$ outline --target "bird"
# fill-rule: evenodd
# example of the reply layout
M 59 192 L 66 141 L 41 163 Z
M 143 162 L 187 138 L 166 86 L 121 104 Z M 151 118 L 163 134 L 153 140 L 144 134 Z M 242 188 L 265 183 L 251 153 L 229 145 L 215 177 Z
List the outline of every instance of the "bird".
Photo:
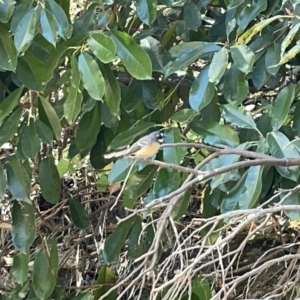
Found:
M 149 158 L 158 152 L 164 140 L 164 136 L 163 132 L 155 131 L 141 138 L 131 145 L 128 149 L 105 154 L 103 158 L 108 159 L 114 157 L 124 156 L 125 157 L 134 156 L 145 159 Z

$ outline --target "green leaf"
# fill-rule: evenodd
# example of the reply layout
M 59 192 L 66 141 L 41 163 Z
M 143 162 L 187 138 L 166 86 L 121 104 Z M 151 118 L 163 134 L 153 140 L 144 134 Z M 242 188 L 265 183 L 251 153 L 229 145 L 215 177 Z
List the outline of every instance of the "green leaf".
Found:
M 275 43 L 277 42 L 274 43 L 268 47 L 265 57 L 265 64 L 267 68 L 268 73 L 272 75 L 277 75 L 278 71 L 279 70 L 281 66 L 278 64 L 280 60 L 280 48 L 281 44 L 279 42 Z
M 33 242 L 35 238 L 35 220 L 34 209 L 32 205 L 27 203 L 21 202 L 14 200 L 12 210 L 12 230 L 11 228 L 12 241 L 15 247 L 22 253 L 29 254 L 29 249 Z
M 225 72 L 228 64 L 228 53 L 227 49 L 224 47 L 219 50 L 219 51 L 215 53 L 211 62 L 209 66 L 208 77 L 209 77 L 209 81 L 215 84 L 215 85 L 218 84 Z
M 142 80 L 145 79 L 152 79 L 152 66 L 151 61 L 148 55 L 145 50 L 138 45 L 128 34 L 115 30 L 110 30 L 110 36 L 113 40 L 117 47 L 117 54 L 126 68 L 129 74 L 133 76 L 134 78 Z
M 136 217 L 132 217 L 118 224 L 117 228 L 109 235 L 105 242 L 104 248 L 103 251 L 103 256 L 104 262 L 105 264 L 112 263 L 114 259 L 118 256 L 121 250 L 125 245 L 125 242 L 127 238 L 129 232 L 135 222 Z
M 120 87 L 109 65 L 101 65 L 100 68 L 104 76 L 105 80 L 105 87 L 104 102 L 110 111 L 111 115 L 118 117 L 120 113 L 121 92 Z
M 128 176 L 129 176 L 128 172 L 131 171 L 131 174 L 135 172 L 136 170 L 136 166 L 133 166 L 132 168 L 133 161 L 130 161 L 126 159 L 122 158 L 123 159 L 118 159 L 114 164 L 112 168 L 109 173 L 108 178 L 109 183 L 113 183 L 122 181 Z
M 300 23 L 296 23 L 291 29 L 285 37 L 281 44 L 281 57 L 283 57 L 283 55 L 286 49 L 292 42 L 295 36 L 299 30 L 300 26 Z
M 173 47 L 169 50 L 170 54 L 174 60 L 169 62 L 165 67 L 165 77 L 167 77 L 176 71 L 180 71 L 184 69 L 192 63 L 206 54 L 219 51 L 222 48 L 214 43 L 200 42 L 188 42 L 177 45 Z
M 136 12 L 140 20 L 144 23 L 150 26 L 156 18 L 157 5 L 157 1 L 155 0 L 137 0 L 136 3 Z
M 70 84 L 67 89 L 68 93 L 67 97 L 64 103 L 64 115 L 66 119 L 70 125 L 74 124 L 75 121 L 79 114 L 81 110 L 81 106 L 83 98 L 82 92 L 80 87 L 81 75 L 79 71 L 77 60 L 76 61 L 75 55 L 72 55 L 71 60 L 71 80 Z
M 53 272 L 55 276 L 57 276 L 59 268 L 59 262 L 58 253 L 57 240 L 54 238 L 48 238 L 46 242 L 47 242 L 49 256 L 49 260 L 52 272 Z
M 47 255 L 42 251 L 40 251 L 40 252 L 36 254 L 34 261 L 33 270 L 32 280 L 34 291 L 36 295 L 39 299 L 47 299 L 52 293 L 55 287 L 56 281 L 56 277 L 50 265 Z
M 214 145 L 215 144 L 225 144 L 233 147 L 239 144 L 239 139 L 236 131 L 233 130 L 233 129 L 226 125 L 220 124 L 216 122 L 212 121 L 196 121 L 198 122 L 193 122 L 191 125 L 192 130 L 199 134 L 203 139 L 204 142 Z
M 185 109 L 181 109 L 174 113 L 170 118 L 170 120 L 177 122 L 184 123 L 188 122 L 190 119 L 197 115 L 197 112 L 195 110 L 186 108 Z
M 245 100 L 248 94 L 248 88 L 249 90 L 248 82 L 245 78 L 245 74 L 238 69 L 235 64 L 232 64 L 230 69 L 225 73 L 224 78 L 224 83 L 223 94 L 227 102 L 233 102 L 236 106 L 242 103 L 243 100 Z
M 243 9 L 240 13 L 237 18 L 237 36 L 241 34 L 247 27 L 250 22 L 261 12 L 267 9 L 268 4 L 268 0 L 252 0 L 250 5 L 244 5 Z
M 284 134 L 278 131 L 272 131 L 267 134 L 267 140 L 269 145 L 269 149 L 271 153 L 271 155 L 277 158 L 295 158 L 299 159 L 299 154 L 296 148 L 295 147 Z M 300 170 L 298 166 L 292 167 L 285 167 L 277 166 L 276 168 L 278 171 L 282 176 L 294 181 L 297 181 L 299 176 Z
M 262 188 L 262 173 L 265 167 L 261 166 L 252 166 L 247 170 L 247 174 L 245 179 L 244 190 L 242 191 L 239 203 L 239 207 L 242 209 L 248 209 L 253 208 L 257 201 L 260 195 Z
M 12 274 L 18 284 L 23 285 L 23 284 L 27 279 L 29 268 L 28 264 L 29 262 L 29 253 L 23 254 L 25 253 L 19 253 L 13 257 L 13 263 Z
M 144 242 L 142 230 L 142 221 L 141 217 L 137 216 L 135 222 L 132 227 L 129 234 L 128 239 L 128 257 L 134 259 L 138 257 L 143 253 L 144 247 Z
M 83 230 L 89 226 L 89 220 L 88 215 L 84 207 L 78 198 L 71 198 L 70 200 L 69 198 L 69 203 L 71 216 L 75 226 L 78 228 Z
M 75 140 L 77 148 L 82 151 L 84 150 L 89 149 L 96 143 L 98 133 L 99 133 L 101 125 L 101 120 L 100 103 L 96 103 L 95 107 L 90 111 L 84 114 L 80 121 L 79 122 L 76 132 Z
M 156 178 L 153 189 L 154 196 L 155 198 L 159 198 L 169 194 L 175 190 L 180 186 L 181 182 L 180 174 L 179 172 L 175 170 L 165 169 L 160 169 Z
M 97 300 L 109 290 L 110 290 L 112 284 L 117 282 L 117 278 L 112 269 L 106 266 L 102 266 L 98 274 L 97 283 L 97 284 L 102 285 L 100 288 L 95 289 L 93 293 L 94 297 L 95 300 Z M 109 295 L 102 299 L 108 300 L 112 300 L 117 299 L 117 290 L 115 290 L 111 292 L 110 291 Z
M 0 1 L 0 21 L 4 23 L 7 23 L 10 19 L 14 11 L 15 5 L 15 1 L 13 0 L 4 0 Z
M 133 126 L 126 130 L 118 134 L 112 141 L 109 148 L 114 149 L 130 145 L 133 141 L 135 138 L 140 137 L 150 128 L 154 127 L 157 124 L 150 122 L 143 122 L 145 123 L 140 123 L 134 126 Z
M 78 60 L 78 67 L 80 72 L 81 72 L 83 83 L 84 88 L 88 91 L 89 95 L 96 100 L 102 100 L 105 90 L 105 84 L 103 76 L 96 61 L 90 55 L 85 52 L 79 55 Z
M 41 29 L 43 37 L 50 43 L 54 46 L 56 46 L 56 41 L 59 31 L 59 25 L 54 15 L 46 8 L 42 10 L 40 20 Z
M 226 104 L 221 106 L 223 116 L 226 121 L 240 128 L 246 128 L 255 129 L 256 125 L 252 117 L 243 110 L 239 109 L 234 106 L 230 104 Z
M 200 73 L 195 80 L 192 85 L 189 96 L 189 101 L 190 105 L 194 110 L 199 111 L 203 108 L 209 104 L 213 97 L 215 92 L 215 88 L 214 84 L 209 81 L 208 73 L 209 69 L 209 67 L 205 67 Z
M 3 198 L 6 192 L 7 180 L 7 178 L 6 173 L 2 164 L 0 164 L 0 199 L 4 199 Z
M 152 186 L 153 182 L 154 175 L 156 174 L 157 168 L 156 166 L 150 165 L 149 165 L 140 171 L 130 176 L 129 179 L 126 183 L 123 202 L 124 207 L 131 208 L 132 208 L 137 199 L 142 195 Z
M 28 11 L 32 8 L 33 0 L 28 0 L 26 1 L 21 1 L 17 3 L 16 2 L 16 7 L 12 16 L 12 18 L 10 22 L 10 29 L 14 34 L 19 23 Z
M 195 31 L 197 31 L 199 27 L 201 24 L 201 14 L 199 9 L 196 4 L 195 4 L 192 2 L 185 2 L 183 8 L 183 13 L 184 19 L 185 29 L 191 29 Z
M 186 214 L 188 207 L 190 203 L 192 190 L 191 188 L 187 190 L 182 197 L 176 204 L 173 209 L 172 213 L 172 217 L 175 221 L 180 219 L 184 214 Z
M 231 49 L 231 54 L 234 62 L 238 69 L 244 73 L 248 73 L 251 72 L 255 61 L 255 55 L 253 51 L 246 45 L 240 45 L 229 48 Z
M 58 116 L 55 110 L 46 98 L 40 97 L 39 100 L 39 112 L 40 118 L 48 127 L 52 128 L 54 135 L 56 140 L 60 140 L 61 134 L 61 130 L 62 130 L 60 121 Z M 41 118 L 41 114 L 46 118 L 43 120 Z
M 38 118 L 35 123 L 36 127 L 36 131 L 39 138 L 43 143 L 51 145 L 53 141 L 53 133 L 51 129 L 41 121 Z
M 0 124 L 4 119 L 4 118 L 8 116 L 11 112 L 17 105 L 19 102 L 21 96 L 22 90 L 22 88 L 17 88 L 6 97 L 0 104 Z
M 15 32 L 14 39 L 15 46 L 18 52 L 24 52 L 28 49 L 32 42 L 37 32 L 38 13 L 38 9 L 33 8 L 27 12 L 21 20 L 17 27 Z
M 285 64 L 294 58 L 300 51 L 300 42 L 298 41 L 295 46 L 292 47 L 289 51 L 284 54 L 278 64 L 278 65 L 282 65 Z
M 92 51 L 97 57 L 100 60 L 104 63 L 108 63 L 113 61 L 116 60 L 116 54 L 115 56 L 116 50 L 116 46 L 113 40 L 108 36 L 98 32 L 96 33 L 92 33 L 89 38 L 88 37 L 87 43 Z
M 68 19 L 64 11 L 61 6 L 56 3 L 56 1 L 52 0 L 47 0 L 45 3 L 45 7 L 50 11 L 55 18 L 56 20 L 56 22 L 59 26 L 59 34 L 62 38 L 66 39 L 70 38 L 72 32 L 72 28 L 69 23 Z
M 60 196 L 61 183 L 60 182 L 60 177 L 56 166 L 53 157 L 47 157 L 43 159 L 42 159 L 40 163 L 39 170 L 39 181 L 41 189 L 42 194 L 46 201 L 47 201 L 54 204 L 58 203 Z
M 30 192 L 31 190 L 30 179 L 28 175 L 24 166 L 14 157 L 5 165 L 5 167 L 7 175 L 8 187 L 14 197 L 19 200 L 26 202 L 30 204 L 32 203 L 30 199 Z
M 17 130 L 22 113 L 22 107 L 20 106 L 18 106 L 3 122 L 0 127 L 0 143 L 4 143 L 10 140 L 17 131 Z
M 25 125 L 22 131 L 21 136 L 21 145 L 23 153 L 26 157 L 33 159 L 35 159 L 36 156 L 40 149 L 40 143 L 39 138 L 37 134 L 34 118 L 30 118 L 30 120 L 29 125 Z
M 17 64 L 18 54 L 14 45 L 11 33 L 1 24 L 0 25 L 0 68 L 4 70 L 15 71 Z M 0 5 L 1 7 L 1 3 L 0 1 Z
M 180 165 L 182 160 L 184 157 L 186 153 L 186 147 L 164 147 L 163 150 L 163 154 L 164 160 L 166 163 L 170 163 Z M 180 131 L 178 127 L 173 127 L 164 131 L 164 143 L 181 143 L 182 141 L 180 135 Z
M 289 85 L 285 87 L 280 91 L 275 100 L 273 103 L 271 110 L 271 123 L 274 130 L 279 130 L 280 128 L 284 123 L 288 115 L 293 101 L 294 101 L 295 97 L 295 84 L 289 84 Z

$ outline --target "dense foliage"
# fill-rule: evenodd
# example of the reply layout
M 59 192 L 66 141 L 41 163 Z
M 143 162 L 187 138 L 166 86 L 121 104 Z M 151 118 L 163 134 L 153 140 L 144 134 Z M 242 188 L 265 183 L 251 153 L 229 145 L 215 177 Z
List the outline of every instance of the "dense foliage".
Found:
M 242 275 L 238 257 L 276 213 L 294 220 L 299 220 L 300 110 L 299 57 L 300 47 L 300 3 L 296 0 L 201 0 L 197 1 L 147 0 L 98 0 L 75 3 L 63 0 L 1 0 L 0 5 L 0 141 L 1 146 L 0 185 L 1 208 L 0 227 L 3 232 L 0 247 L 1 268 L 0 299 L 88 299 L 93 293 L 94 299 L 226 299 L 235 295 L 246 298 L 255 277 L 273 265 L 287 262 L 298 257 L 281 252 L 278 260 L 266 264 L 263 253 L 261 263 L 253 264 L 247 273 Z M 106 152 L 126 146 L 145 134 L 158 129 L 163 130 L 166 142 L 155 161 L 143 161 L 121 158 L 112 162 L 102 157 Z M 289 277 L 285 272 L 277 289 L 265 290 L 256 298 L 298 296 L 296 269 L 290 268 Z M 248 236 L 233 249 L 234 240 L 246 227 Z M 289 289 L 282 284 L 289 279 Z M 248 288 L 239 288 L 244 281 Z

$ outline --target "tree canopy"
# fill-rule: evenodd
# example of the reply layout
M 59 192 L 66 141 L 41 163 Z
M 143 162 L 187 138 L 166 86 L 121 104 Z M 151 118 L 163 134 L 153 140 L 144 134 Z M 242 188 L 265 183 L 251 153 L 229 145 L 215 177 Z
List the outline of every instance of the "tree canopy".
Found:
M 0 226 L 2 232 L 0 256 L 0 299 L 107 299 L 230 299 L 299 297 L 298 278 L 299 243 L 292 224 L 300 218 L 299 180 L 300 170 L 300 94 L 299 73 L 300 3 L 296 0 L 215 0 L 189 1 L 156 0 L 82 1 L 47 0 L 1 0 L 0 5 L 0 200 L 1 207 Z M 139 138 L 155 130 L 164 131 L 165 141 L 155 160 L 134 158 L 104 159 L 104 154 L 132 144 Z

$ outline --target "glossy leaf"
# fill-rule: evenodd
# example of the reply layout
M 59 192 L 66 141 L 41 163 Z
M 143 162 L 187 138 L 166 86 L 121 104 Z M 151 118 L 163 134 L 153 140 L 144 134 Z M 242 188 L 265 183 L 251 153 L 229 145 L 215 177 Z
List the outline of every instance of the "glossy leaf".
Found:
M 181 109 L 174 113 L 170 118 L 172 120 L 176 122 L 180 122 L 184 123 L 188 121 L 198 113 L 195 110 L 186 108 L 187 109 Z
M 34 38 L 37 32 L 38 12 L 39 11 L 33 8 L 25 14 L 16 28 L 14 39 L 15 46 L 18 52 L 24 52 L 28 49 Z
M 76 198 L 71 198 L 70 200 L 69 198 L 69 203 L 71 216 L 75 226 L 80 229 L 85 229 L 89 224 L 89 220 L 88 215 L 84 207 L 80 201 Z
M 88 91 L 89 95 L 96 100 L 101 100 L 104 94 L 105 90 L 105 85 L 103 76 L 95 60 L 90 55 L 85 52 L 81 54 L 80 54 L 78 58 L 78 67 L 81 73 L 84 88 Z
M 4 118 L 8 116 L 11 112 L 17 105 L 19 102 L 22 91 L 22 88 L 17 88 L 6 97 L 0 104 L 0 124 L 4 119 Z
M 43 37 L 50 43 L 54 46 L 56 46 L 56 41 L 59 31 L 59 25 L 56 18 L 55 17 L 48 9 L 43 9 L 41 13 L 40 20 L 41 29 Z
M 197 31 L 199 27 L 201 24 L 201 14 L 199 9 L 197 5 L 192 2 L 185 2 L 183 8 L 183 12 L 185 27 L 187 29 L 191 29 Z
M 252 117 L 243 110 L 239 109 L 234 106 L 230 104 L 226 104 L 221 106 L 223 116 L 226 121 L 233 124 L 234 125 L 241 128 L 246 128 L 255 129 L 256 125 Z
M 246 45 L 238 45 L 240 46 L 231 47 L 231 53 L 233 60 L 236 65 L 238 69 L 244 73 L 248 73 L 252 71 L 253 65 L 255 61 L 255 55 L 253 51 Z
M 295 86 L 294 84 L 290 84 L 282 89 L 277 96 L 272 106 L 271 113 L 271 123 L 273 127 L 274 130 L 279 130 L 280 128 L 284 123 L 289 113 L 291 106 L 292 102 L 294 101 L 295 95 Z
M 165 169 L 160 169 L 157 175 L 154 185 L 153 189 L 153 193 L 155 198 L 159 198 L 167 195 L 178 188 L 181 184 L 181 180 L 179 172 L 175 170 Z
M 42 159 L 40 163 L 39 170 L 39 181 L 43 197 L 45 198 L 45 200 L 49 202 L 54 204 L 58 203 L 60 196 L 60 192 L 61 186 L 60 177 L 56 166 L 53 157 L 47 157 L 43 159 Z
M 113 262 L 119 254 L 121 250 L 125 245 L 125 242 L 127 238 L 128 234 L 131 229 L 133 224 L 134 224 L 136 217 L 134 217 L 126 220 L 118 225 L 116 229 L 109 235 L 105 242 L 105 243 L 103 251 L 103 258 L 105 263 L 107 264 Z
M 227 102 L 232 102 L 236 105 L 237 105 L 241 104 L 243 100 L 245 100 L 248 94 L 248 82 L 245 78 L 245 74 L 242 72 L 233 64 L 229 70 L 225 73 L 224 78 L 224 83 L 223 94 Z
M 294 25 L 285 37 L 281 44 L 281 57 L 282 57 L 286 49 L 292 42 L 295 36 L 299 30 L 300 26 L 300 23 L 298 23 Z
M 57 4 L 55 0 L 47 0 L 45 3 L 45 7 L 50 11 L 55 18 L 57 23 L 59 26 L 59 34 L 62 38 L 66 39 L 70 37 L 71 35 L 71 27 L 70 25 L 67 17 L 61 6 Z
M 129 177 L 129 179 L 126 183 L 126 187 L 125 189 L 123 202 L 124 206 L 131 209 L 140 196 L 144 194 L 152 185 L 154 176 L 157 170 L 157 166 L 154 166 L 150 165 L 145 167 L 145 168 Z
M 4 23 L 7 23 L 11 17 L 14 11 L 15 3 L 15 1 L 13 0 L 2 0 L 0 3 L 0 21 Z
M 246 29 L 248 25 L 258 14 L 266 9 L 268 5 L 268 1 L 266 0 L 252 0 L 250 5 L 244 5 L 244 7 L 237 19 L 237 24 L 238 28 L 237 31 L 237 35 L 239 35 Z
M 53 133 L 51 129 L 48 126 L 38 119 L 35 123 L 36 127 L 36 131 L 39 138 L 43 143 L 51 145 L 53 141 Z
M 120 87 L 109 65 L 101 65 L 101 70 L 104 76 L 105 80 L 105 86 L 104 101 L 111 114 L 112 115 L 118 117 L 120 113 L 121 92 Z
M 0 143 L 4 143 L 10 140 L 17 131 L 17 130 L 19 123 L 20 118 L 22 114 L 22 107 L 20 106 L 18 106 L 3 122 L 0 127 Z
M 29 249 L 33 242 L 35 238 L 35 220 L 34 209 L 32 205 L 27 203 L 21 202 L 16 200 L 13 202 L 12 213 L 12 227 L 11 231 L 12 237 L 12 241 L 16 249 L 25 254 L 29 254 Z
M 204 141 L 209 144 L 224 144 L 232 146 L 235 146 L 239 144 L 239 141 L 237 133 L 231 128 L 229 126 L 217 123 L 218 122 L 208 121 L 198 121 L 196 122 L 191 124 L 191 128 L 197 133 L 201 136 L 202 136 Z
M 90 111 L 84 114 L 80 121 L 79 122 L 76 133 L 75 140 L 77 148 L 82 151 L 91 148 L 96 142 L 98 133 L 99 133 L 101 125 L 100 103 L 96 103 L 95 107 Z
M 25 156 L 32 159 L 36 159 L 35 158 L 40 149 L 40 143 L 39 138 L 37 134 L 35 122 L 33 118 L 30 118 L 29 124 L 25 126 L 24 127 L 21 134 L 22 151 Z
M 56 112 L 52 106 L 46 98 L 40 97 L 39 100 L 39 108 L 40 120 L 41 118 L 41 114 L 45 116 L 45 120 L 41 120 L 52 129 L 56 140 L 60 140 L 61 133 L 62 127 L 61 129 L 61 124 L 58 116 Z
M 265 62 L 267 69 L 268 73 L 272 75 L 276 75 L 277 74 L 280 67 L 280 65 L 278 64 L 280 60 L 280 43 L 273 43 L 268 49 L 265 58 Z
M 209 71 L 209 67 L 205 67 L 200 73 L 195 80 L 192 85 L 189 96 L 189 101 L 191 108 L 192 108 L 197 111 L 202 111 L 200 110 L 209 104 L 213 97 L 215 92 L 215 88 L 214 84 L 209 81 L 208 73 Z
M 54 273 L 49 262 L 49 259 L 47 255 L 42 251 L 40 251 L 40 252 L 36 254 L 34 261 L 33 270 L 33 285 L 34 291 L 36 295 L 39 299 L 46 299 L 50 296 L 53 291 L 55 287 L 56 282 L 56 278 Z
M 179 220 L 186 212 L 190 203 L 192 189 L 188 189 L 184 194 L 180 200 L 176 203 L 172 212 L 172 218 L 175 220 Z
M 186 153 L 186 147 L 164 147 L 163 150 L 163 154 L 164 160 L 166 163 L 170 163 L 180 165 L 182 160 L 184 157 Z M 173 127 L 164 131 L 164 143 L 178 143 L 182 142 L 179 129 L 177 127 Z
M 4 26 L 0 24 L 0 68 L 4 70 L 15 71 L 17 64 L 18 54 L 14 45 L 11 33 Z M 1 7 L 1 3 L 0 1 L 0 5 Z
M 94 290 L 93 295 L 94 295 L 94 299 L 97 300 L 109 290 L 112 284 L 117 282 L 117 278 L 112 269 L 107 266 L 102 266 L 98 274 L 97 283 L 98 284 L 103 286 Z M 107 297 L 103 298 L 106 300 L 112 300 L 117 298 L 117 290 L 113 290 Z
M 223 48 L 214 54 L 213 58 L 209 66 L 208 77 L 209 77 L 209 81 L 215 84 L 218 84 L 225 72 L 228 64 L 228 52 L 227 50 L 224 46 Z
M 92 33 L 90 37 L 88 38 L 87 43 L 92 51 L 97 57 L 100 60 L 104 63 L 108 63 L 114 61 L 116 58 L 116 54 L 115 56 L 116 50 L 116 46 L 113 40 L 108 36 L 101 33 Z
M 180 44 L 173 47 L 169 50 L 170 55 L 174 60 L 169 62 L 165 67 L 165 77 L 167 77 L 176 71 L 180 71 L 184 69 L 189 65 L 204 55 L 209 53 L 213 53 L 218 51 L 222 48 L 214 43 L 200 42 L 189 42 L 187 43 Z
M 132 227 L 128 236 L 128 257 L 129 257 L 134 259 L 138 257 L 143 253 L 144 249 L 144 243 L 142 227 L 142 218 L 138 216 L 137 215 L 135 222 Z
M 267 139 L 271 155 L 277 158 L 298 158 L 299 160 L 299 153 L 296 149 L 295 147 L 284 134 L 278 131 L 272 131 L 267 134 Z M 284 167 L 278 166 L 276 168 L 281 175 L 294 181 L 297 181 L 300 171 L 298 167 Z
M 14 157 L 9 162 L 5 164 L 5 167 L 7 175 L 8 187 L 14 197 L 17 199 L 30 204 L 32 203 L 30 199 L 30 192 L 31 190 L 30 179 L 28 175 L 24 166 Z
M 129 74 L 133 76 L 134 78 L 142 80 L 145 79 L 152 79 L 152 66 L 151 61 L 148 55 L 143 48 L 142 48 L 128 35 L 126 33 L 115 30 L 110 30 L 110 36 L 116 44 L 117 48 L 117 54 L 126 68 Z
M 151 25 L 155 19 L 156 17 L 156 11 L 157 1 L 155 0 L 137 0 L 136 3 L 136 12 L 138 16 L 142 22 L 148 25 Z
M 282 65 L 288 62 L 294 58 L 300 51 L 300 42 L 298 41 L 295 46 L 294 46 L 287 52 L 283 55 L 278 64 L 278 65 Z
M 129 177 L 128 173 L 130 170 L 132 174 L 133 173 L 136 171 L 136 166 L 133 166 L 132 168 L 133 161 L 132 161 L 122 158 L 123 159 L 118 159 L 114 164 L 112 168 L 109 173 L 108 178 L 109 183 L 113 183 L 123 181 L 128 175 Z
M 154 127 L 156 123 L 148 122 L 143 122 L 145 123 L 140 123 L 118 134 L 112 141 L 110 145 L 110 149 L 114 149 L 130 145 L 135 138 L 140 137 L 150 128 Z
M 28 264 L 29 262 L 29 253 L 20 253 L 16 255 L 15 255 L 13 259 L 13 265 L 12 274 L 18 284 L 22 285 L 27 279 L 29 268 Z
M 80 112 L 83 98 L 82 92 L 80 88 L 81 76 L 79 70 L 77 61 L 74 55 L 73 55 L 71 59 L 71 83 L 68 87 L 68 94 L 66 99 L 64 103 L 64 115 L 66 119 L 70 125 L 74 123 Z

